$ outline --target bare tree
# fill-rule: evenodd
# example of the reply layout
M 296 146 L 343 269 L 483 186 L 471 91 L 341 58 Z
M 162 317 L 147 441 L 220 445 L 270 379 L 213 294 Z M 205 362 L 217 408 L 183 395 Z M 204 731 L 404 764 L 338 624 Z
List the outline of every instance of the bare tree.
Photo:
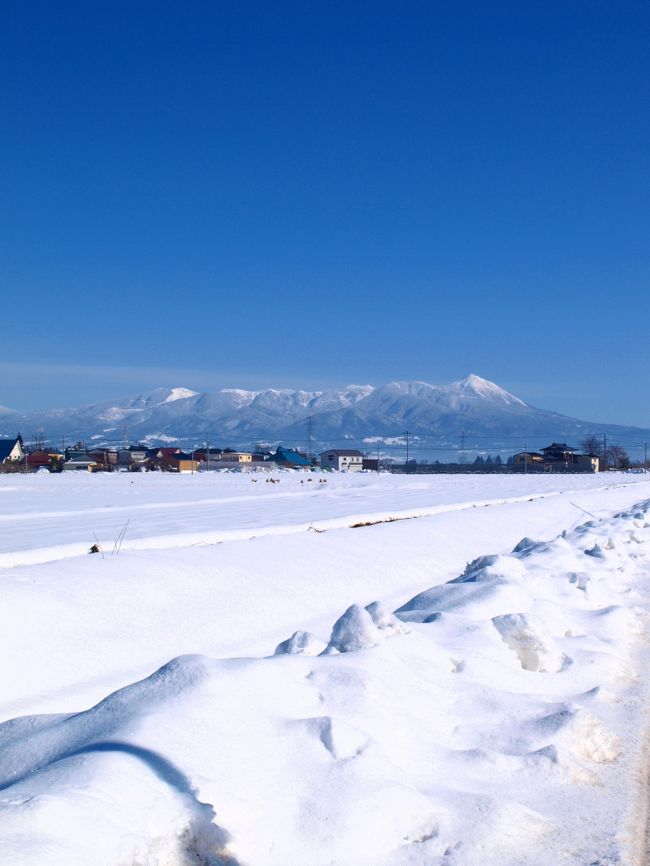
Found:
M 602 440 L 595 434 L 591 434 L 584 437 L 579 444 L 584 454 L 585 454 L 591 457 L 600 457 L 602 454 Z
M 611 463 L 612 467 L 616 469 L 625 469 L 630 467 L 630 459 L 628 454 L 622 446 L 614 445 L 608 446 L 608 463 Z

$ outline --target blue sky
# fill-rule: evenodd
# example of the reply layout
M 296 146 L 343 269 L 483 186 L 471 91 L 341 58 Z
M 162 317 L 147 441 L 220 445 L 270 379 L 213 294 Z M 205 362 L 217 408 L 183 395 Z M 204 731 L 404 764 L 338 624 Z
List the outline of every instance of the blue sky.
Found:
M 473 372 L 495 381 L 533 404 L 589 419 L 650 426 L 646 384 L 650 209 L 650 8 L 647 3 L 559 2 L 304 3 L 13 2 L 4 6 L 0 30 L 0 283 L 5 304 L 0 326 L 0 404 L 30 409 L 124 396 L 162 384 L 198 388 L 287 386 L 314 387 L 413 379 L 444 383 Z

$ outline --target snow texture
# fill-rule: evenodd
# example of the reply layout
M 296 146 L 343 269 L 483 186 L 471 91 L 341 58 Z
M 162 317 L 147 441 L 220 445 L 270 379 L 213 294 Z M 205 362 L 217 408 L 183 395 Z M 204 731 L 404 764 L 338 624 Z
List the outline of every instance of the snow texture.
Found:
M 595 478 L 446 478 L 342 477 L 323 485 L 299 485 L 304 476 L 277 473 L 281 485 L 254 485 L 247 477 L 0 477 L 0 566 L 3 576 L 0 639 L 6 660 L 0 692 L 0 865 L 17 866 L 561 866 L 636 864 L 639 809 L 645 795 L 640 736 L 647 714 L 650 500 L 644 476 Z M 415 517 L 350 529 L 365 515 Z M 112 555 L 110 540 L 129 521 L 121 552 Z M 104 555 L 86 553 L 96 533 Z

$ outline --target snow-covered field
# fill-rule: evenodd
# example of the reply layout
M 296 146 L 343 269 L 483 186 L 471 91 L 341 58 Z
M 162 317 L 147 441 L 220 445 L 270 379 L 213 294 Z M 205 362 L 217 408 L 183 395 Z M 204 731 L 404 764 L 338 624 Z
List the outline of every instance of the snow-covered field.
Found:
M 644 475 L 548 476 L 413 476 L 274 473 L 275 483 L 247 474 L 174 476 L 154 474 L 0 476 L 0 638 L 3 660 L 0 699 L 0 866 L 237 866 L 531 866 L 640 864 L 644 862 L 647 620 L 650 603 L 650 485 Z

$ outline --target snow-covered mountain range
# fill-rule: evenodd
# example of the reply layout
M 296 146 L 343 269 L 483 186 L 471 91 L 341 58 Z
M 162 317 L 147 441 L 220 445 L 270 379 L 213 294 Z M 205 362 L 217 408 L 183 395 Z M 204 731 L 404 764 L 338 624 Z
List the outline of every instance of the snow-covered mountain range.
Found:
M 605 432 L 623 445 L 650 434 L 637 428 L 583 421 L 534 407 L 490 381 L 473 374 L 445 386 L 419 382 L 392 382 L 381 386 L 351 385 L 344 389 L 311 391 L 276 389 L 254 391 L 227 388 L 211 393 L 201 393 L 180 387 L 160 388 L 122 400 L 23 414 L 7 410 L 0 414 L 0 428 L 7 437 L 20 431 L 26 439 L 41 438 L 53 445 L 82 439 L 88 442 L 114 444 L 125 442 L 174 443 L 185 447 L 210 441 L 213 445 L 249 446 L 257 442 L 305 446 L 311 431 L 312 450 L 331 445 L 362 447 L 369 450 L 402 442 L 407 429 L 415 448 L 518 451 L 525 445 L 536 448 L 555 440 L 577 444 L 586 434 Z

